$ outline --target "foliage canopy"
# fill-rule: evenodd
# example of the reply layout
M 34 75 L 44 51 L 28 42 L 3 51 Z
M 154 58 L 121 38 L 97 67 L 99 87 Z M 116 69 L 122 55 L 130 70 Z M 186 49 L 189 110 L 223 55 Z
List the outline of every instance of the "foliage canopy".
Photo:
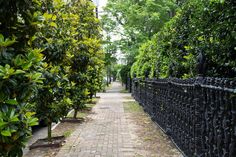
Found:
M 93 95 L 100 89 L 102 81 L 103 61 L 104 56 L 101 48 L 100 31 L 99 22 L 94 13 L 94 5 L 88 0 L 81 1 L 75 0 L 68 1 L 60 0 L 35 0 L 27 1 L 23 0 L 17 1 L 1 1 L 0 2 L 0 156 L 22 156 L 22 149 L 31 133 L 30 127 L 37 124 L 37 119 L 34 114 L 40 119 L 44 119 L 49 126 L 48 139 L 51 140 L 51 124 L 58 121 L 67 115 L 68 111 L 72 108 L 77 109 L 79 104 L 86 102 L 89 99 L 88 94 Z
M 235 7 L 233 1 L 222 1 L 218 0 L 204 1 L 199 1 L 191 0 L 189 1 L 183 2 L 173 19 L 166 23 L 164 27 L 149 41 L 142 45 L 139 50 L 139 55 L 136 62 L 132 67 L 132 75 L 135 73 L 139 77 L 144 77 L 144 73 L 146 70 L 150 77 L 159 77 L 163 78 L 172 76 L 173 77 L 185 78 L 194 77 L 198 74 L 196 70 L 198 56 L 203 54 L 206 58 L 206 76 L 217 77 L 236 77 L 235 60 L 236 59 L 235 52 Z

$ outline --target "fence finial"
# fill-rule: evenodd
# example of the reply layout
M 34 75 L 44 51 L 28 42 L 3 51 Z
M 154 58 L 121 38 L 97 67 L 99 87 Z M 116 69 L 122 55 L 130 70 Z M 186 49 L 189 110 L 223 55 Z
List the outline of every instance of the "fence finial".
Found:
M 175 73 L 174 70 L 175 64 L 172 62 L 169 66 L 169 77 L 174 77 Z
M 198 50 L 199 52 L 197 58 L 197 64 L 196 68 L 198 76 L 205 76 L 206 70 L 206 57 L 202 51 Z

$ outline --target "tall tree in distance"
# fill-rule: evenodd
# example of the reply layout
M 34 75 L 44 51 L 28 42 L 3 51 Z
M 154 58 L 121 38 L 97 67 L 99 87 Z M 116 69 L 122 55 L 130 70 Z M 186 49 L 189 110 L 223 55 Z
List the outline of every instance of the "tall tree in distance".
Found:
M 105 32 L 109 33 L 112 36 L 116 36 L 115 42 L 108 39 L 106 40 L 113 45 L 113 47 L 125 54 L 126 60 L 126 66 L 124 66 L 126 73 L 130 70 L 131 66 L 135 61 L 135 57 L 138 55 L 141 45 L 152 38 L 152 36 L 158 32 L 171 17 L 175 14 L 176 4 L 173 0 L 145 0 L 141 1 L 131 0 L 127 1 L 121 0 L 108 0 L 107 6 L 104 8 L 105 13 L 102 17 L 103 28 Z M 129 75 L 127 73 L 123 75 Z

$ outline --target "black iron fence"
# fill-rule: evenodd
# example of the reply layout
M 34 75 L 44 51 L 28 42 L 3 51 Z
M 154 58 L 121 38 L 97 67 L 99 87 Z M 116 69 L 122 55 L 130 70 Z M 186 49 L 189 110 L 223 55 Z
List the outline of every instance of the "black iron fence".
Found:
M 131 93 L 132 91 L 132 79 L 128 77 L 125 85 L 126 85 L 125 88 L 126 86 L 126 90 L 129 90 L 127 91 Z
M 146 112 L 150 115 L 153 120 L 159 124 L 162 128 L 173 140 L 185 154 L 185 155 L 190 157 L 194 156 L 201 157 L 236 157 L 236 80 L 223 79 L 217 78 L 206 78 L 200 77 L 198 78 L 185 80 L 177 79 L 155 79 L 149 80 L 133 79 L 132 92 L 134 97 L 143 107 Z

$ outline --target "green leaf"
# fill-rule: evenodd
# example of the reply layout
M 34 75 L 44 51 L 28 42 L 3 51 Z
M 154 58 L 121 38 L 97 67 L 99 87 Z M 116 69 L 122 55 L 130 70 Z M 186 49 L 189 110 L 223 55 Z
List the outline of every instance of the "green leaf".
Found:
M 4 37 L 1 33 L 0 36 L 0 42 L 4 42 Z
M 1 131 L 1 134 L 4 136 L 9 136 L 7 137 L 11 136 L 11 132 L 7 130 L 3 130 L 5 131 Z
M 28 112 L 24 115 L 27 117 L 32 117 L 30 116 L 37 114 L 34 112 Z
M 13 111 L 12 109 L 9 117 L 10 119 L 14 116 L 15 112 L 14 109 Z
M 10 100 L 5 101 L 5 103 L 13 105 L 17 105 L 19 103 L 14 99 L 8 99 Z
M 199 41 L 203 41 L 204 39 L 204 37 L 203 36 L 199 36 L 198 39 Z
M 49 19 L 51 19 L 53 15 L 51 14 L 45 13 L 44 12 L 43 17 L 48 20 Z
M 27 70 L 32 66 L 32 62 L 29 62 L 22 65 L 23 70 Z
M 53 27 L 57 28 L 57 24 L 54 22 L 50 22 L 49 25 Z
M 41 79 L 40 78 L 42 74 L 40 73 L 36 73 L 32 75 L 32 79 L 35 80 Z
M 18 116 L 17 118 L 16 116 L 12 118 L 11 121 L 12 122 L 18 122 L 19 121 Z
M 6 122 L 0 122 L 0 128 L 6 125 L 8 123 Z
M 15 43 L 16 41 L 14 37 L 12 40 L 8 38 L 7 39 L 6 38 L 4 42 L 4 37 L 1 33 L 0 35 L 0 46 L 2 47 L 6 47 L 11 45 Z
M 29 127 L 30 126 L 33 126 L 38 125 L 38 118 L 31 118 L 28 122 Z
M 220 0 L 220 3 L 225 3 L 225 0 Z
M 26 72 L 22 70 L 21 70 L 17 70 L 16 69 L 15 74 L 22 74 Z
M 57 18 L 56 14 L 55 16 L 54 14 L 52 17 L 52 20 L 56 20 Z

